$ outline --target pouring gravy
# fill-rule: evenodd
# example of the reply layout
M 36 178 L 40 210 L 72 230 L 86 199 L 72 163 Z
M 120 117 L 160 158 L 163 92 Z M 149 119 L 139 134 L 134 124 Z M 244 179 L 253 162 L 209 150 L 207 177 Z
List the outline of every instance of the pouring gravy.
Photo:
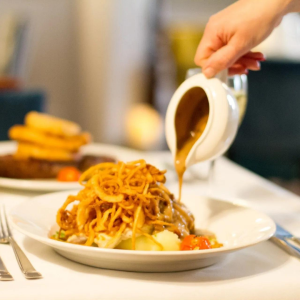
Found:
M 194 87 L 186 92 L 182 98 L 177 108 L 175 118 L 175 129 L 177 140 L 177 145 L 175 160 L 175 168 L 178 175 L 179 183 L 179 202 L 181 198 L 181 193 L 183 178 L 184 173 L 186 169 L 186 159 L 191 149 L 195 143 L 200 137 L 204 131 L 207 124 L 209 113 L 209 104 L 207 96 L 205 92 L 202 88 L 198 87 Z

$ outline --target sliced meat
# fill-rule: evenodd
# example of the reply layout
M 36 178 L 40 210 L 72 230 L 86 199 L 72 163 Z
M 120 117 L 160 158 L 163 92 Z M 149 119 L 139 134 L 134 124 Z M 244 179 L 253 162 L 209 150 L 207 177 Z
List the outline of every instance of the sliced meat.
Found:
M 113 162 L 117 161 L 113 158 L 104 156 L 98 156 L 88 155 L 84 155 L 80 161 L 79 160 L 78 169 L 82 172 L 83 172 L 92 166 L 105 162 Z
M 25 160 L 17 159 L 12 155 L 5 155 L 0 157 L 0 177 L 12 178 L 21 179 L 47 179 L 56 178 L 58 173 L 61 168 L 68 166 L 73 166 L 78 168 L 82 172 L 94 165 L 103 162 L 116 161 L 112 158 L 99 156 L 90 156 L 92 155 L 83 156 L 79 161 L 59 162 L 52 162 L 43 160 L 33 159 L 29 159 Z

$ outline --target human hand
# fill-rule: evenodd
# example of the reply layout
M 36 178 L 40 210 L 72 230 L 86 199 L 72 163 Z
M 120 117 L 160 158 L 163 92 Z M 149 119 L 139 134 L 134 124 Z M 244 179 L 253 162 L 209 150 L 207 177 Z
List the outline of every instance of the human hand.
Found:
M 240 0 L 211 17 L 205 29 L 203 37 L 198 47 L 195 57 L 195 63 L 202 67 L 204 75 L 209 78 L 214 77 L 219 71 L 229 68 L 229 75 L 240 74 L 246 74 L 250 70 L 260 70 L 260 62 L 265 60 L 264 54 L 257 52 L 249 51 L 256 46 L 269 36 L 275 27 L 279 25 L 284 15 L 289 12 L 296 9 L 291 7 L 291 3 L 299 1 L 283 0 Z

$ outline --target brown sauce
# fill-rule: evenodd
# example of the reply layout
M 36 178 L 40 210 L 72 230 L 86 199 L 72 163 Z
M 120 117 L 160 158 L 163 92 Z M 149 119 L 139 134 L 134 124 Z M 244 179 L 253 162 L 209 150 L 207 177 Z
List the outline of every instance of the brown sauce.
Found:
M 186 159 L 191 149 L 195 143 L 197 141 L 204 131 L 208 120 L 209 112 L 209 104 L 207 96 L 205 92 L 202 88 L 198 87 L 194 87 L 187 91 L 182 98 L 177 108 L 175 118 L 175 128 L 177 140 L 177 147 L 175 161 L 175 168 L 178 175 L 179 183 L 179 202 L 181 198 L 181 193 L 183 178 L 184 173 L 186 169 Z
M 166 229 L 177 234 L 180 238 L 184 238 L 186 236 L 194 233 L 195 231 L 194 222 L 194 218 L 193 214 L 189 211 L 183 203 L 180 203 L 172 201 L 167 202 L 161 201 L 159 207 L 159 212 L 157 215 L 157 219 L 161 221 L 170 223 L 175 226 L 167 226 L 159 224 L 154 224 L 154 229 L 153 234 L 158 233 Z

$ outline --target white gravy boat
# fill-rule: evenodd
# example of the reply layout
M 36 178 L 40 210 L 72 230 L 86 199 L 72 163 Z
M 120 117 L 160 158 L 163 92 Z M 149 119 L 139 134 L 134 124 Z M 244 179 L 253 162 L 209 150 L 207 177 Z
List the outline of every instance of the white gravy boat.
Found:
M 185 166 L 187 168 L 193 164 L 209 160 L 212 160 L 221 155 L 227 150 L 232 143 L 236 135 L 239 122 L 239 113 L 237 101 L 230 90 L 224 82 L 217 78 L 208 79 L 202 74 L 197 74 L 190 77 L 183 82 L 175 92 L 169 104 L 166 115 L 165 130 L 167 142 L 173 157 L 175 159 L 177 147 L 177 143 L 175 125 L 175 119 L 177 108 L 184 95 L 192 88 L 199 87 L 203 89 L 206 93 L 209 105 L 209 117 L 204 131 L 191 149 L 186 159 Z M 225 80 L 227 72 L 218 75 L 219 78 Z

